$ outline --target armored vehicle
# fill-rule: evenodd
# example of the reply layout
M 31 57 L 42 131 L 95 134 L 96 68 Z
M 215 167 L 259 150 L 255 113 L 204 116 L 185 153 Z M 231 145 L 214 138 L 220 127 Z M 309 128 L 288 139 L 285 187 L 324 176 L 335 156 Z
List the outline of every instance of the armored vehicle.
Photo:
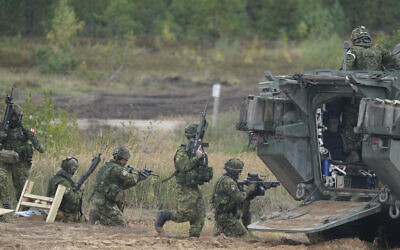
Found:
M 301 201 L 301 205 L 294 209 L 264 217 L 249 226 L 250 230 L 293 233 L 305 233 L 312 239 L 357 236 L 365 240 L 372 240 L 379 235 L 389 237 L 390 233 L 399 234 L 400 200 L 400 100 L 400 72 L 381 72 L 314 70 L 292 75 L 275 76 L 266 70 L 265 74 L 267 81 L 259 83 L 260 95 L 249 95 L 241 107 L 238 129 L 254 134 L 257 139 L 257 154 L 294 199 Z M 359 142 L 358 157 L 349 158 L 345 142 L 353 137 Z M 348 130 L 351 118 L 357 123 Z M 348 110 L 356 110 L 349 119 Z

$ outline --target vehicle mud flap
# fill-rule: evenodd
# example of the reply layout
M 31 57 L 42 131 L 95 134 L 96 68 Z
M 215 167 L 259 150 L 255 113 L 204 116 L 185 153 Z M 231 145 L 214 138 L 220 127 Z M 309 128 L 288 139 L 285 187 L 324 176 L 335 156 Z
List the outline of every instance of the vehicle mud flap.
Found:
M 263 218 L 261 220 L 251 224 L 247 227 L 250 230 L 272 232 L 299 233 L 311 233 L 318 232 L 336 227 L 377 213 L 381 211 L 381 204 L 377 202 L 366 202 L 340 201 L 321 200 L 303 205 L 292 210 L 283 212 Z

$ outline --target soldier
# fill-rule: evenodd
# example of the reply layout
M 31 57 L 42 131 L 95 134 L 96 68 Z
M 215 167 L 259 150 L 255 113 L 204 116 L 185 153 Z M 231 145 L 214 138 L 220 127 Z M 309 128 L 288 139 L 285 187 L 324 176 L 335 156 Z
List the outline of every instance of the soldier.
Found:
M 0 154 L 5 154 L 0 156 L 0 201 L 4 208 L 10 208 L 10 202 L 8 180 L 7 176 L 11 174 L 15 192 L 16 200 L 18 200 L 26 180 L 28 178 L 31 166 L 32 166 L 33 148 L 42 153 L 46 150 L 37 137 L 34 129 L 26 126 L 22 122 L 22 118 L 23 114 L 21 109 L 18 105 L 14 104 L 9 123 L 9 127 L 8 131 L 0 131 L 0 144 L 2 149 Z M 7 157 L 6 155 L 10 156 L 14 153 L 14 157 Z
M 66 187 L 66 191 L 65 192 L 60 206 L 57 215 L 56 220 L 64 222 L 83 222 L 87 221 L 81 211 L 83 191 L 85 187 L 85 184 L 82 185 L 79 190 L 75 190 L 76 185 L 72 179 L 72 177 L 78 168 L 78 159 L 72 157 L 68 157 L 62 161 L 61 168 L 49 181 L 46 195 L 49 197 L 53 197 L 55 195 L 58 185 L 60 184 Z
M 244 165 L 242 161 L 233 157 L 225 163 L 224 168 L 227 172 L 219 178 L 214 187 L 211 202 L 215 211 L 215 223 L 216 235 L 223 233 L 229 237 L 243 237 L 250 236 L 247 227 L 250 223 L 251 216 L 249 211 L 250 205 L 250 201 L 255 197 L 254 192 L 256 189 L 256 184 L 250 184 L 247 190 L 241 190 L 238 185 L 238 179 L 244 167 Z
M 363 25 L 354 29 L 351 34 L 352 47 L 347 50 L 345 61 L 347 70 L 365 70 L 372 71 L 399 70 L 400 66 L 395 57 L 388 51 L 378 46 L 374 46 L 371 39 L 370 35 L 368 31 Z
M 124 146 L 119 146 L 113 153 L 113 159 L 103 165 L 99 170 L 97 174 L 94 186 L 93 203 L 95 208 L 90 211 L 89 222 L 93 224 L 98 220 L 103 225 L 128 227 L 128 225 L 126 220 L 123 215 L 125 196 L 124 190 L 128 189 L 136 185 L 140 181 L 146 178 L 145 176 L 136 171 L 131 167 L 126 167 L 126 164 L 130 157 L 130 153 L 128 148 Z
M 205 206 L 199 186 L 206 182 L 210 181 L 212 177 L 212 168 L 208 167 L 206 163 L 207 156 L 202 147 L 198 148 L 195 156 L 190 157 L 189 152 L 187 150 L 187 145 L 183 144 L 177 149 L 174 157 L 175 171 L 174 175 L 176 179 L 177 200 L 178 202 L 176 210 L 162 210 L 158 211 L 155 226 L 156 231 L 160 234 L 164 233 L 163 226 L 167 220 L 171 220 L 178 223 L 189 221 L 190 225 L 189 233 L 189 237 L 199 237 L 203 227 L 205 218 Z M 197 124 L 192 124 L 185 127 L 185 135 L 189 141 L 193 141 L 195 137 L 198 126 Z

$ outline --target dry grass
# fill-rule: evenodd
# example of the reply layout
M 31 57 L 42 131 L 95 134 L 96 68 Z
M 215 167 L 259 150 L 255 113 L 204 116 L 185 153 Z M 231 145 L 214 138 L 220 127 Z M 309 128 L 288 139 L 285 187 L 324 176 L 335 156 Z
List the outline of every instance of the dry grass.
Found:
M 110 145 L 104 154 L 102 164 L 106 161 L 112 158 L 112 150 L 120 144 L 126 144 L 131 151 L 131 157 L 129 164 L 137 166 L 140 168 L 148 167 L 162 176 L 159 178 L 152 177 L 143 181 L 136 186 L 128 190 L 127 207 L 146 209 L 171 208 L 175 207 L 175 179 L 163 184 L 160 181 L 170 175 L 174 171 L 173 160 L 173 156 L 179 143 L 175 135 L 170 133 L 149 130 L 139 134 L 137 130 L 127 128 L 124 132 L 126 137 L 116 138 L 113 136 L 109 141 Z M 93 138 L 89 141 L 82 139 L 82 143 L 72 148 L 63 148 L 59 151 L 55 148 L 49 148 L 46 153 L 41 155 L 35 154 L 31 175 L 31 179 L 35 182 L 34 192 L 38 194 L 44 194 L 46 190 L 48 179 L 58 170 L 62 160 L 69 155 L 79 158 L 80 167 L 74 179 L 84 173 L 90 164 L 93 156 L 100 152 L 103 145 L 98 138 Z M 267 180 L 275 180 L 274 177 L 257 156 L 255 152 L 242 152 L 238 154 L 211 151 L 209 154 L 209 164 L 214 167 L 214 179 L 209 183 L 204 184 L 201 188 L 204 194 L 204 198 L 206 202 L 207 209 L 209 209 L 209 201 L 214 183 L 224 173 L 223 168 L 224 163 L 230 158 L 235 157 L 240 158 L 245 164 L 245 172 L 258 172 L 267 176 Z M 281 204 L 287 202 L 293 205 L 293 201 L 282 187 L 267 191 L 266 197 L 259 197 L 253 202 L 257 210 L 255 214 L 258 218 L 263 213 L 269 212 L 271 208 L 275 209 L 280 207 L 277 203 Z M 88 204 L 88 200 L 92 192 L 96 171 L 89 179 L 86 188 L 84 199 L 84 206 L 87 210 Z M 176 226 L 178 231 L 183 230 L 184 226 Z M 262 204 L 267 201 L 274 203 L 276 205 L 266 204 Z M 106 140 L 103 133 L 102 141 Z

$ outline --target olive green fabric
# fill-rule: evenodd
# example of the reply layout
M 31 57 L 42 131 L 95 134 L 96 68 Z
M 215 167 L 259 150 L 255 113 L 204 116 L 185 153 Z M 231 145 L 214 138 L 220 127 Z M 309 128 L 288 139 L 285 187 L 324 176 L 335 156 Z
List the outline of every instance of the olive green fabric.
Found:
M 211 202 L 215 212 L 216 233 L 223 233 L 229 237 L 240 237 L 249 236 L 246 227 L 250 222 L 251 217 L 249 209 L 250 208 L 249 191 L 247 190 L 243 191 L 239 189 L 236 180 L 227 173 L 221 176 L 214 186 Z
M 347 51 L 346 58 L 346 64 L 347 70 L 358 70 L 381 71 L 388 71 L 399 70 L 400 68 L 398 61 L 390 52 L 380 47 L 371 45 L 362 46 L 354 45 Z
M 33 129 L 23 125 L 22 121 L 18 121 L 17 127 L 9 128 L 8 132 L 2 131 L 0 133 L 0 144 L 2 144 L 3 149 L 12 150 L 18 153 L 19 161 L 14 163 L 10 163 L 0 162 L 0 201 L 3 204 L 9 204 L 10 200 L 9 193 L 10 195 L 10 188 L 7 179 L 9 175 L 12 179 L 12 182 L 15 189 L 15 194 L 16 200 L 18 200 L 26 180 L 28 178 L 34 151 L 33 148 L 43 153 L 45 149 L 38 139 Z
M 81 200 L 83 193 L 81 190 L 74 190 L 75 184 L 73 180 L 71 179 L 71 175 L 67 172 L 61 168 L 55 175 L 50 178 L 47 189 L 46 196 L 50 197 L 54 197 L 58 186 L 60 184 L 66 187 L 65 193 L 64 193 L 62 201 L 59 208 L 59 212 L 63 212 L 57 214 L 56 219 L 57 221 L 70 222 L 68 221 L 77 222 L 81 222 L 86 220 L 80 213 Z
M 123 166 L 118 160 L 111 160 L 100 168 L 97 174 L 94 189 L 93 200 L 94 209 L 100 214 L 99 220 L 100 224 L 114 226 L 127 226 L 127 223 L 123 215 L 123 211 L 125 198 L 125 194 L 124 190 L 128 189 L 136 185 L 139 180 L 139 174 L 138 172 Z
M 185 222 L 190 222 L 189 237 L 199 237 L 204 226 L 205 214 L 205 205 L 199 185 L 204 183 L 199 169 L 201 168 L 205 169 L 205 158 L 195 156 L 190 159 L 188 152 L 186 152 L 186 145 L 182 144 L 177 150 L 174 157 L 175 173 L 176 171 L 175 177 L 177 181 L 176 189 L 177 191 L 177 208 L 171 211 L 171 220 L 178 223 Z
M 374 46 L 371 40 L 370 34 L 364 26 L 361 26 L 354 29 L 351 34 L 352 46 L 346 53 L 346 70 L 357 70 L 380 71 L 387 71 L 400 70 L 400 63 L 395 56 L 394 56 L 388 51 L 378 46 Z
M 178 184 L 185 186 L 196 186 L 205 182 L 201 179 L 198 177 L 203 174 L 199 171 L 203 171 L 205 166 L 205 157 L 199 157 L 195 156 L 190 159 L 188 152 L 186 152 L 186 145 L 182 144 L 177 150 L 174 157 L 174 163 L 176 172 L 175 177 Z
M 30 169 L 31 167 L 31 163 L 26 161 L 20 161 L 13 164 L 8 164 L 0 161 L 0 206 L 3 204 L 10 204 L 11 200 L 10 193 L 10 185 L 9 187 L 10 182 L 8 180 L 11 178 L 13 186 L 15 190 L 15 200 L 18 201 L 24 185 L 26 180 L 29 176 Z
M 360 134 L 355 134 L 354 129 L 357 125 L 359 106 L 360 103 L 358 99 L 354 104 L 349 103 L 346 107 L 343 113 L 343 118 L 345 123 L 342 135 L 343 143 L 343 148 L 345 153 L 348 154 L 352 151 L 357 151 L 355 152 L 359 153 L 361 152 L 362 142 L 362 135 Z
M 205 215 L 205 205 L 203 197 L 201 192 L 198 186 L 189 186 L 177 184 L 176 188 L 177 192 L 177 208 L 171 211 L 171 220 L 178 223 L 185 222 L 190 222 L 189 237 L 199 237 L 201 232 L 204 225 Z

